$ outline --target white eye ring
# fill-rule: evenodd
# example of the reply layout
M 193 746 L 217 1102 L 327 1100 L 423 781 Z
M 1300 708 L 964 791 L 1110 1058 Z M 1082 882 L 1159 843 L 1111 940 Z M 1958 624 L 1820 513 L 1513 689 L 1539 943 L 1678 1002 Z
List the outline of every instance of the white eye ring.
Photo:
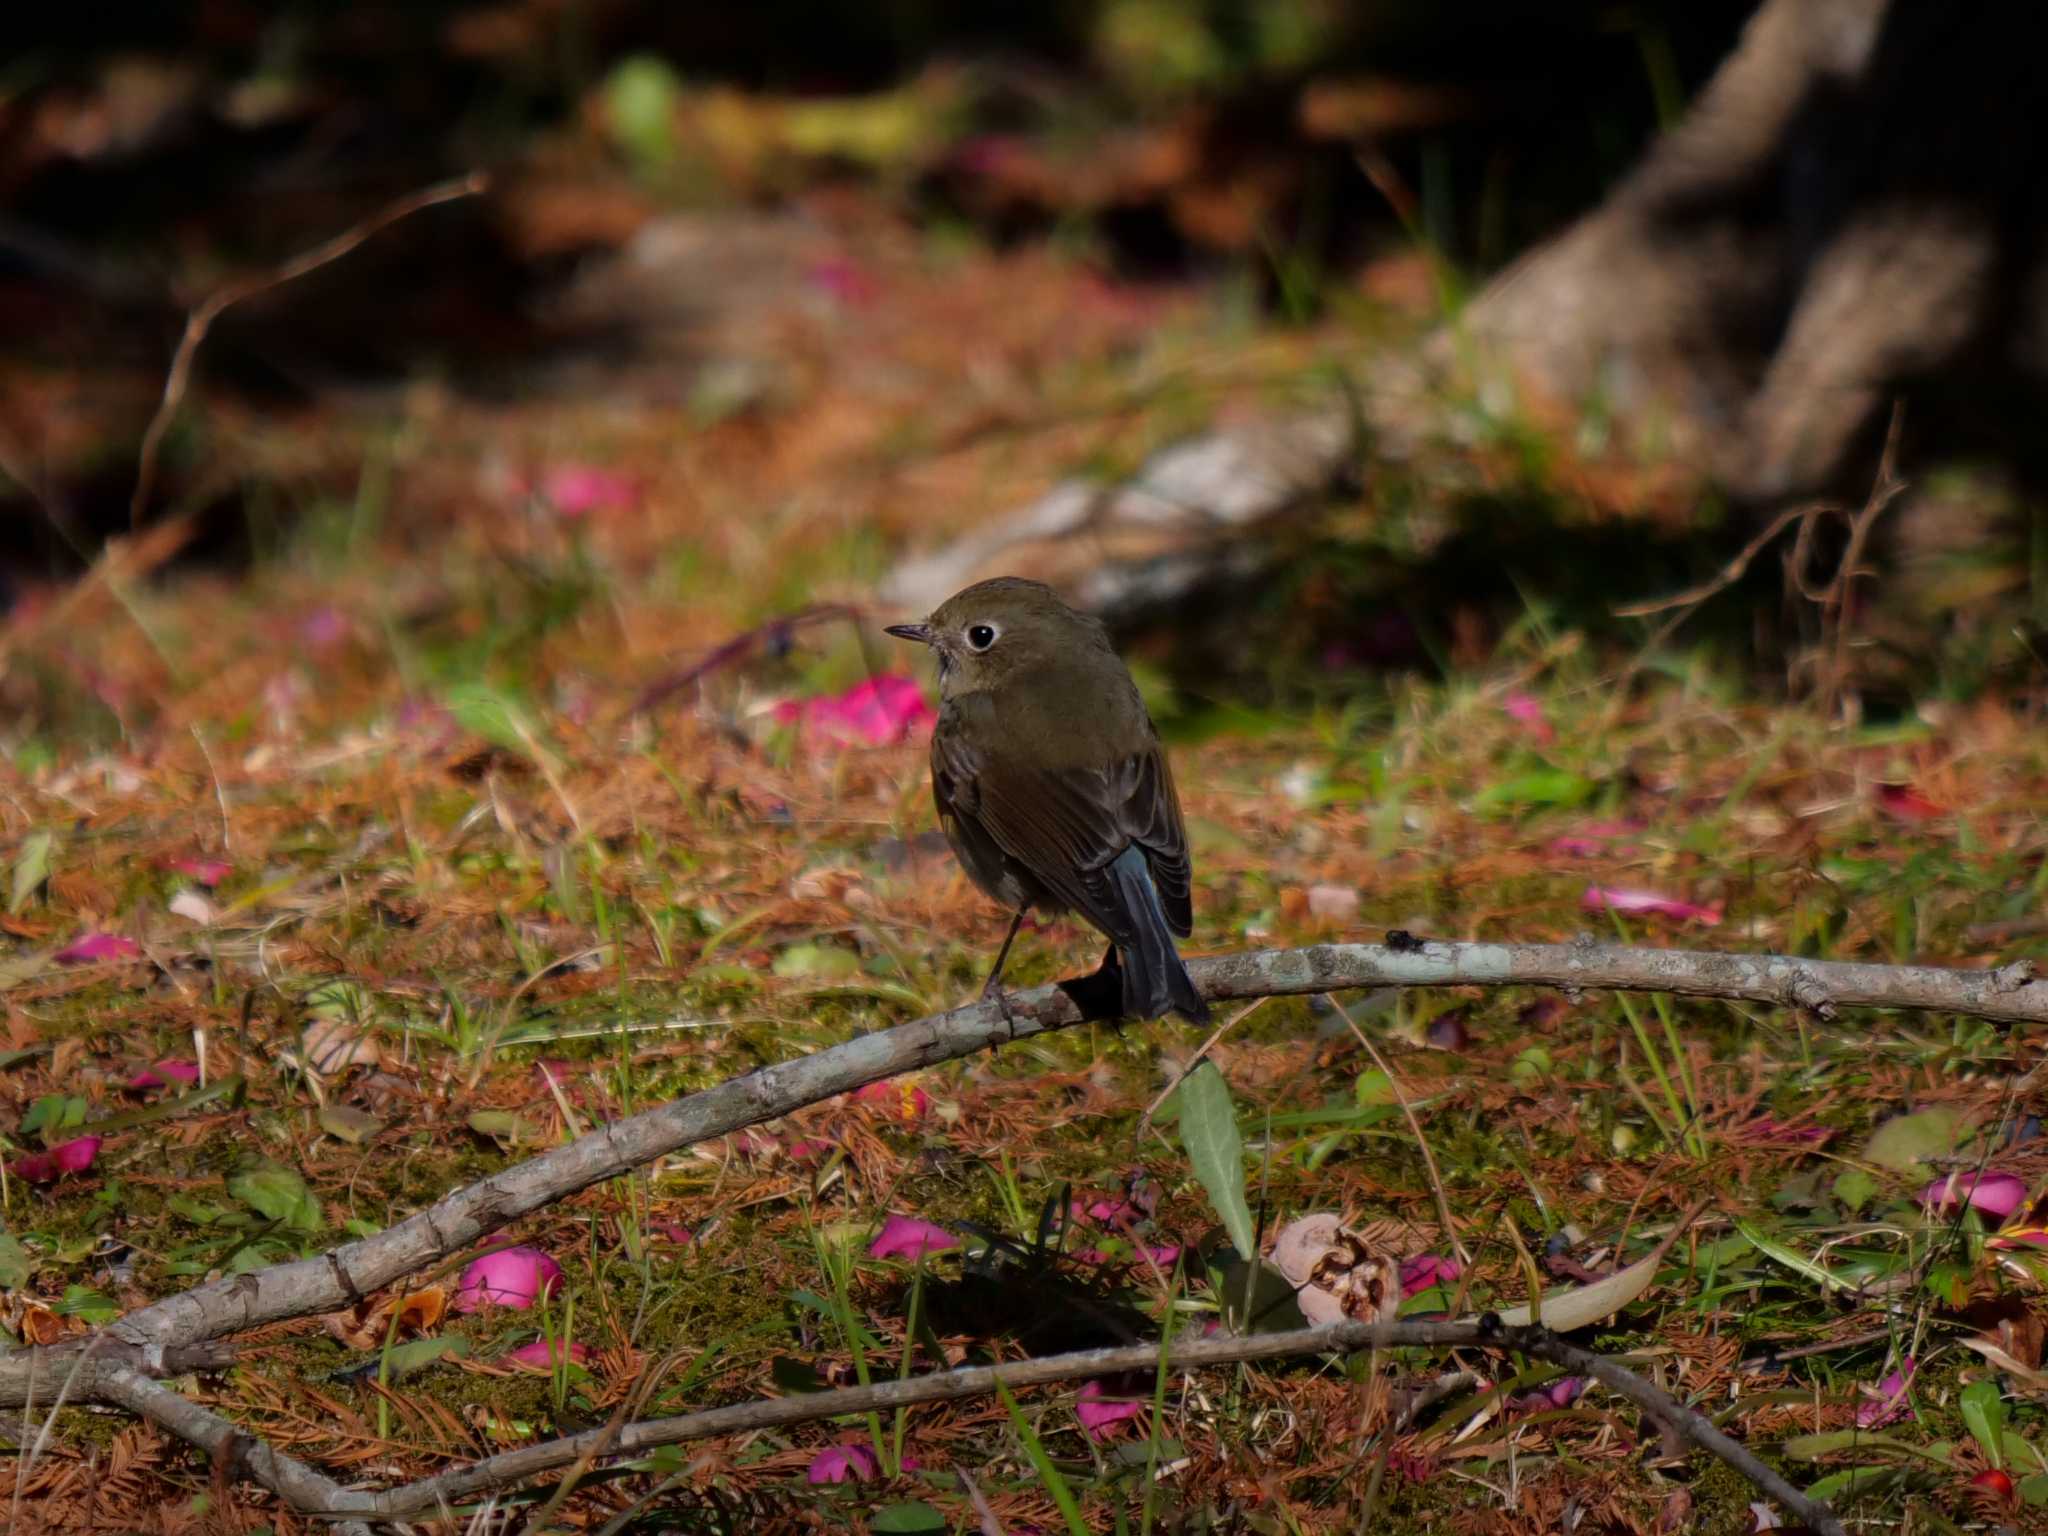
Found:
M 967 627 L 965 635 L 969 648 L 977 652 L 985 652 L 991 648 L 1001 633 L 998 627 L 986 622 L 978 622 Z

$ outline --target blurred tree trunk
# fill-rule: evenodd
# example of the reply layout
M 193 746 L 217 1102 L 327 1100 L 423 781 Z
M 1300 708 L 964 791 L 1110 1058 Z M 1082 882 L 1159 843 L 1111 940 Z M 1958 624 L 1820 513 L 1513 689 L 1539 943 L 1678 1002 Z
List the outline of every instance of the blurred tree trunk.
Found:
M 1606 411 L 1638 441 L 1703 465 L 1736 494 L 1761 499 L 1815 492 L 1866 471 L 1891 397 L 1917 393 L 2011 453 L 2025 454 L 2026 412 L 1958 408 L 1963 397 L 2013 403 L 2048 375 L 2042 260 L 2042 131 L 2048 108 L 2037 79 L 2048 31 L 2048 8 L 1972 0 L 1766 0 L 1684 121 L 1659 141 L 1600 208 L 1502 274 L 1465 314 L 1464 329 L 1537 395 L 1572 409 Z M 1965 392 L 1963 380 L 2011 384 Z

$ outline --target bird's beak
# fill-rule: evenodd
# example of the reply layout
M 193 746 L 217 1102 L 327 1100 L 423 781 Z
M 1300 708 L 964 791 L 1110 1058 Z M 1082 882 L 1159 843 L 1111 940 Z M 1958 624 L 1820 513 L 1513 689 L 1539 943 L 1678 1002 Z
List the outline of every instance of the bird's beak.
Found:
M 930 645 L 934 643 L 936 636 L 929 624 L 920 622 L 886 626 L 884 632 L 893 636 Z

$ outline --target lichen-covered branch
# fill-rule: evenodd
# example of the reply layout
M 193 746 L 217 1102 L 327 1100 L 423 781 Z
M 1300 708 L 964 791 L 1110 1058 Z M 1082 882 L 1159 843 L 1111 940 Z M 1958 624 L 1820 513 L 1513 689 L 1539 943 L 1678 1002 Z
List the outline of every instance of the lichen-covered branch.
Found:
M 1079 983 L 1015 993 L 1008 1019 L 994 1003 L 979 1003 L 865 1035 L 799 1060 L 776 1064 L 609 1126 L 462 1189 L 381 1233 L 313 1258 L 212 1282 L 140 1309 L 110 1326 L 116 1340 L 140 1348 L 139 1367 L 154 1374 L 155 1351 L 348 1306 L 407 1275 L 436 1264 L 517 1218 L 687 1146 L 774 1118 L 875 1081 L 1084 1021 Z M 1206 998 L 1223 1000 L 1389 986 L 1536 986 L 1674 993 L 1794 1007 L 1828 1016 L 1847 1006 L 1933 1011 L 2019 1023 L 2048 1023 L 2048 982 L 2034 980 L 2024 966 L 1974 971 L 1580 943 L 1562 944 L 1406 942 L 1395 945 L 1336 944 L 1195 958 L 1189 969 Z M 0 1404 L 18 1404 L 31 1376 L 29 1351 L 0 1356 Z

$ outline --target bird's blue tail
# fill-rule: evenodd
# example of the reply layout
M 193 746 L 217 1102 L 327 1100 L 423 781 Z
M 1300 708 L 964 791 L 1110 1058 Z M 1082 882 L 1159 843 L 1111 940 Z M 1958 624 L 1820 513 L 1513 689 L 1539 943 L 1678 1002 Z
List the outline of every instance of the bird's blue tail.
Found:
M 1124 1014 L 1132 1018 L 1153 1019 L 1174 1011 L 1193 1022 L 1206 1023 L 1210 1013 L 1178 953 L 1174 937 L 1141 848 L 1133 845 L 1117 857 L 1109 867 L 1119 906 L 1132 936 L 1129 943 L 1117 945 L 1122 978 Z

